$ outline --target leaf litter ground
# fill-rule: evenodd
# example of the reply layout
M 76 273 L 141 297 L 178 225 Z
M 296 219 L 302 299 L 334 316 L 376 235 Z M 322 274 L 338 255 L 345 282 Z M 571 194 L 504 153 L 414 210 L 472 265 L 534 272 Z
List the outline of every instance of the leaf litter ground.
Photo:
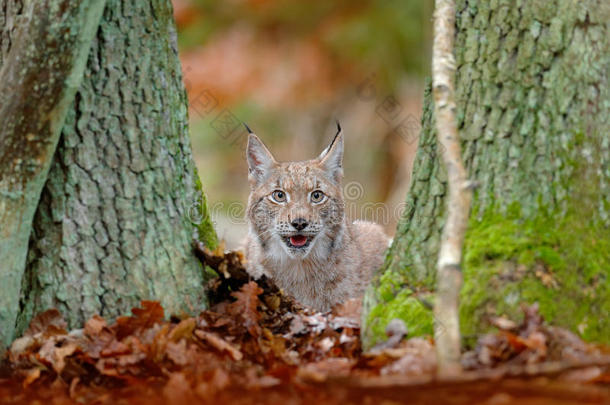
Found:
M 461 357 L 465 372 L 449 380 L 436 378 L 434 343 L 428 338 L 410 338 L 401 322 L 390 322 L 386 342 L 363 354 L 360 345 L 358 303 L 350 302 L 330 313 L 316 313 L 300 306 L 285 296 L 267 279 L 252 280 L 244 270 L 240 253 L 210 252 L 197 245 L 196 250 L 201 260 L 220 274 L 209 286 L 210 308 L 196 317 L 172 317 L 168 321 L 159 302 L 145 301 L 129 315 L 110 323 L 97 315 L 89 319 L 82 329 L 67 331 L 65 322 L 57 310 L 46 311 L 33 319 L 28 330 L 12 344 L 0 372 L 0 404 L 44 403 L 57 404 L 93 403 L 98 404 L 230 403 L 241 404 L 308 404 L 313 403 L 382 404 L 610 404 L 610 356 L 607 350 L 584 342 L 571 332 L 545 324 L 534 306 L 524 307 L 524 320 L 519 324 L 503 318 L 493 320 L 499 332 L 480 337 L 475 346 Z

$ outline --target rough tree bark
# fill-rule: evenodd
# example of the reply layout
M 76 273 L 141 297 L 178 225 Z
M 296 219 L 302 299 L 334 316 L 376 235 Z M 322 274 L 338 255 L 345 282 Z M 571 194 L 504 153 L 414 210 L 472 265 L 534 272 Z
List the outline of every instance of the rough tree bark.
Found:
M 90 44 L 98 25 L 105 1 L 99 0 L 76 2 L 52 0 L 24 3 L 10 0 L 0 3 L 0 21 L 2 29 L 0 37 L 0 291 L 0 350 L 12 337 L 13 329 L 18 310 L 19 288 L 24 269 L 32 221 L 68 109 L 80 84 Z
M 51 307 L 58 308 L 66 317 L 70 327 L 74 327 L 95 313 L 111 318 L 126 313 L 142 299 L 158 299 L 169 313 L 193 312 L 205 306 L 202 268 L 192 253 L 191 240 L 196 234 L 212 247 L 216 242 L 192 156 L 187 124 L 187 103 L 176 46 L 176 34 L 170 0 L 154 0 L 142 2 L 107 0 L 96 35 L 87 42 L 90 49 L 82 82 L 67 113 L 61 136 L 34 219 L 24 276 L 19 278 L 21 289 L 18 301 L 17 333 L 26 326 L 33 314 Z M 0 285 L 0 297 L 8 292 L 6 285 Z M 19 22 L 19 11 L 11 10 Z
M 493 1 L 459 0 L 456 14 L 456 40 L 458 124 L 462 138 L 463 156 L 470 178 L 478 182 L 465 242 L 464 285 L 461 295 L 460 318 L 462 333 L 468 337 L 488 329 L 490 316 L 503 315 L 518 320 L 521 302 L 538 302 L 542 313 L 549 322 L 567 327 L 590 340 L 610 341 L 610 178 L 610 140 L 608 136 L 610 101 L 607 79 L 610 63 L 608 48 L 610 8 L 607 2 L 592 0 L 578 2 L 497 0 Z M 411 335 L 431 334 L 435 279 L 434 267 L 445 217 L 446 174 L 439 163 L 434 127 L 433 104 L 429 90 L 425 94 L 423 126 L 405 211 L 386 261 L 365 297 L 363 338 L 366 347 L 383 338 L 385 325 L 393 318 L 403 318 Z

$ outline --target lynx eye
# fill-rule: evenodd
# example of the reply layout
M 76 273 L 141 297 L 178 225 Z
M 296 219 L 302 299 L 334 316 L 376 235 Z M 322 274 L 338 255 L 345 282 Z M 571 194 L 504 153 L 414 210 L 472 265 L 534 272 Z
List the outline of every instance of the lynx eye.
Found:
M 274 202 L 279 203 L 285 203 L 287 200 L 287 196 L 285 192 L 281 190 L 276 190 L 271 194 L 271 198 Z
M 311 202 L 315 204 L 318 204 L 324 201 L 326 197 L 326 196 L 323 192 L 319 190 L 316 190 L 312 192 L 310 196 Z

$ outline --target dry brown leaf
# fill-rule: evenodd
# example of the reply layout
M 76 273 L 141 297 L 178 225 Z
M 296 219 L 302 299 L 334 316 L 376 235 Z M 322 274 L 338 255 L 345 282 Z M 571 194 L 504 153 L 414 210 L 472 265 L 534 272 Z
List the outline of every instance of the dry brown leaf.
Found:
M 184 366 L 189 363 L 189 357 L 190 353 L 187 352 L 186 340 L 181 340 L 177 343 L 171 341 L 167 343 L 166 347 L 166 351 L 167 357 L 177 365 Z
M 181 339 L 190 339 L 194 330 L 196 326 L 197 322 L 195 318 L 188 318 L 183 320 L 174 327 L 171 331 L 169 335 L 169 341 L 175 342 Z
M 243 354 L 236 348 L 215 334 L 201 330 L 196 330 L 195 335 L 218 350 L 222 352 L 227 352 L 234 360 L 238 361 L 243 358 Z
M 352 298 L 341 304 L 336 305 L 332 310 L 332 314 L 339 317 L 349 318 L 353 320 L 359 324 L 360 322 L 362 311 L 362 298 Z
M 113 340 L 105 348 L 101 350 L 100 355 L 102 357 L 109 357 L 128 354 L 132 352 L 131 348 L 126 344 L 117 340 Z
M 401 348 L 402 353 L 398 359 L 384 366 L 380 370 L 380 375 L 398 374 L 403 375 L 418 376 L 435 373 L 436 367 L 436 354 L 434 346 L 429 340 L 421 338 L 412 338 L 405 342 Z M 392 348 L 388 350 L 392 353 Z M 396 356 L 397 352 L 392 355 Z
M 158 301 L 141 301 L 142 308 L 132 308 L 133 316 L 119 317 L 116 321 L 117 337 L 121 339 L 139 330 L 148 329 L 163 321 L 164 317 L 164 310 Z
M 60 341 L 53 339 L 47 339 L 43 344 L 38 353 L 38 357 L 44 362 L 52 367 L 57 374 L 61 374 L 65 366 L 65 358 L 75 353 L 80 348 L 76 342 L 63 339 Z
M 66 334 L 66 330 L 67 324 L 58 310 L 53 308 L 45 311 L 35 316 L 32 320 L 27 330 L 25 331 L 23 336 L 33 336 L 38 333 L 42 333 L 47 336 Z
M 490 319 L 490 323 L 500 329 L 503 330 L 509 331 L 514 330 L 518 327 L 517 323 L 507 318 L 503 317 L 493 317 Z
M 326 380 L 328 376 L 347 376 L 355 363 L 355 360 L 344 358 L 329 358 L 320 361 L 307 364 L 299 368 L 297 372 L 298 377 L 306 381 L 322 382 Z
M 88 320 L 85 324 L 84 329 L 84 333 L 92 337 L 100 334 L 107 325 L 106 321 L 102 317 L 98 315 L 94 315 L 93 317 Z
M 42 370 L 39 368 L 34 368 L 32 369 L 31 369 L 26 372 L 26 376 L 23 381 L 22 385 L 25 389 L 27 387 L 39 378 Z
M 258 296 L 263 293 L 263 291 L 256 282 L 252 281 L 243 286 L 240 290 L 231 294 L 232 296 L 236 298 L 236 301 L 230 305 L 230 312 L 234 315 L 240 317 L 243 321 L 246 328 L 250 334 L 255 337 L 260 336 L 261 330 L 259 323 L 261 316 L 258 310 L 259 301 Z

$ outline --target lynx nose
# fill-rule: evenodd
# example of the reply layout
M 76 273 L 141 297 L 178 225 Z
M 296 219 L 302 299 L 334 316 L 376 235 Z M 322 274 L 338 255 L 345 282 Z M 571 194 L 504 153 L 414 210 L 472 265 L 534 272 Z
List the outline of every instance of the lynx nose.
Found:
M 291 224 L 296 230 L 300 231 L 304 229 L 308 226 L 308 222 L 303 218 L 297 218 L 291 222 Z

